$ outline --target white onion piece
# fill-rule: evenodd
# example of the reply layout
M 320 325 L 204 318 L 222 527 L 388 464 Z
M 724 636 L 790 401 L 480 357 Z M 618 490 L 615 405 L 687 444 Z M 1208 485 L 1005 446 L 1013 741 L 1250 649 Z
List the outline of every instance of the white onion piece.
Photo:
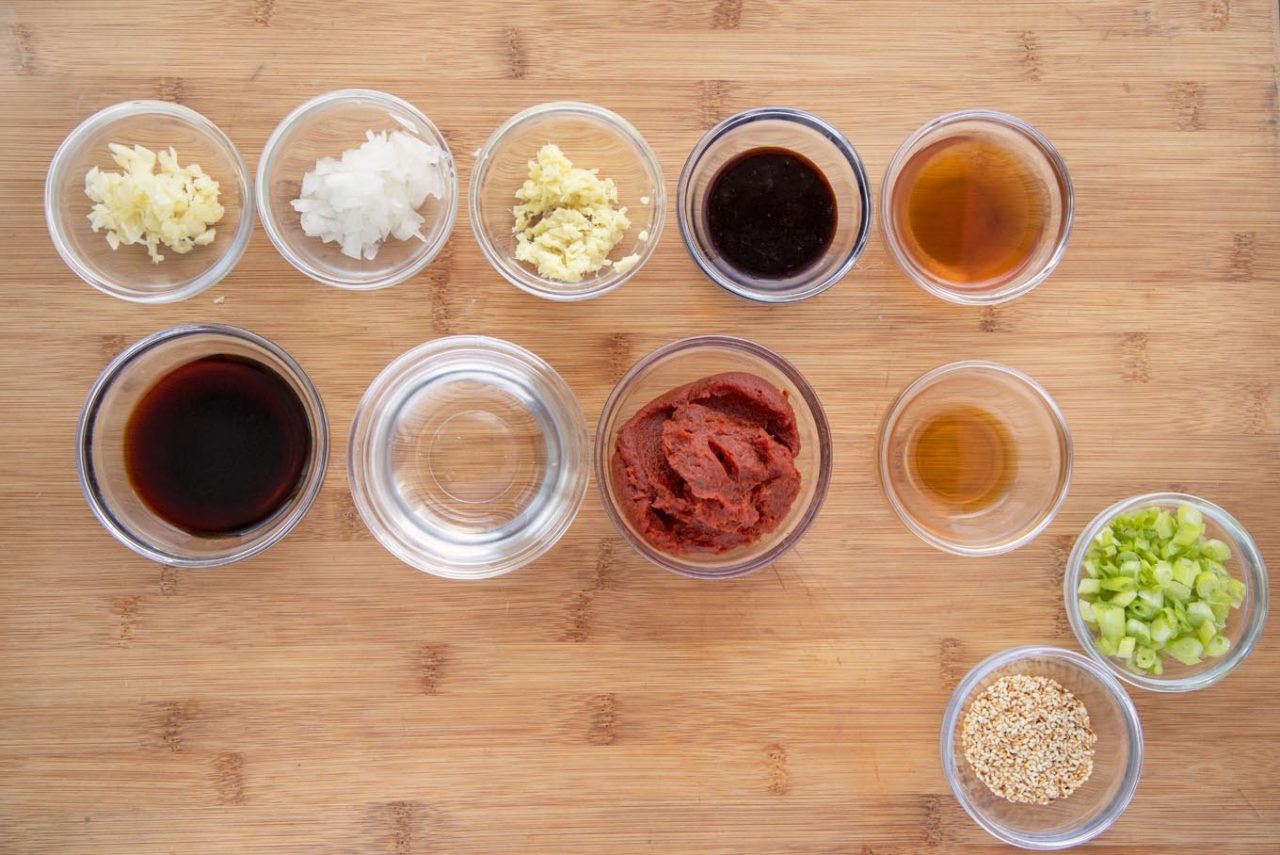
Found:
M 374 260 L 382 242 L 389 238 L 426 240 L 420 228 L 425 221 L 417 212 L 429 195 L 438 199 L 444 195 L 440 148 L 402 131 L 374 133 L 370 129 L 362 146 L 344 151 L 340 159 L 323 158 L 303 177 L 300 197 L 290 204 L 301 216 L 301 225 L 305 235 L 340 244 L 343 255 L 356 259 Z

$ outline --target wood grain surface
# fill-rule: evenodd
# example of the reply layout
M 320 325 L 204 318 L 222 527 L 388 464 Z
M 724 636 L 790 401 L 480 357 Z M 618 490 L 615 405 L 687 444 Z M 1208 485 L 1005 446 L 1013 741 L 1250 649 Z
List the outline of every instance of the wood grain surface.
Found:
M 1271 0 L 875 2 L 438 3 L 277 0 L 147 3 L 0 2 L 0 409 L 0 853 L 270 853 L 985 852 L 1000 849 L 963 812 L 947 789 L 938 758 L 939 717 L 956 680 L 985 655 L 1024 642 L 1075 646 L 1059 601 L 1064 559 L 1076 533 L 1107 503 L 1145 490 L 1185 488 L 1236 513 L 1280 571 L 1280 148 L 1276 6 Z M 385 89 L 418 104 L 447 134 L 466 184 L 475 148 L 513 111 L 564 97 L 602 103 L 631 119 L 661 156 L 669 191 L 699 134 L 731 112 L 771 103 L 810 109 L 842 128 L 864 157 L 876 189 L 893 150 L 916 127 L 940 113 L 976 105 L 1009 111 L 1035 124 L 1057 144 L 1076 182 L 1076 227 L 1062 267 L 1035 292 L 999 309 L 966 310 L 925 295 L 892 267 L 878 232 L 853 274 L 824 296 L 795 306 L 759 307 L 724 294 L 696 272 L 670 220 L 654 259 L 623 289 L 585 304 L 557 305 L 519 293 L 487 267 L 463 215 L 444 254 L 422 275 L 382 293 L 347 293 L 316 284 L 287 266 L 259 228 L 240 266 L 211 292 L 173 306 L 143 307 L 108 298 L 79 281 L 53 252 L 41 212 L 42 181 L 54 148 L 90 112 L 127 98 L 168 98 L 205 113 L 233 138 L 252 167 L 277 120 L 307 97 L 348 85 Z M 348 497 L 344 456 L 352 408 L 377 371 L 408 347 L 451 332 L 503 336 L 544 356 L 572 385 L 593 425 L 611 386 L 640 355 L 681 335 L 721 331 L 750 336 L 791 358 L 818 390 L 835 430 L 835 473 L 827 505 L 801 546 L 770 569 L 730 584 L 694 583 L 646 565 L 612 531 L 593 488 L 570 534 L 538 563 L 489 583 L 449 583 L 398 564 L 368 536 Z M 86 390 L 111 356 L 140 336 L 188 320 L 236 323 L 276 340 L 301 362 L 324 395 L 334 435 L 328 479 L 311 513 L 284 543 L 243 564 L 203 573 L 162 569 L 133 556 L 94 522 L 75 481 L 72 434 Z M 1075 482 L 1061 515 L 1033 544 L 1005 557 L 978 561 L 941 554 L 910 536 L 882 499 L 872 460 L 878 425 L 896 392 L 927 368 L 961 357 L 995 358 L 1030 372 L 1057 398 L 1075 434 Z M 1187 697 L 1134 693 L 1148 739 L 1143 779 L 1128 813 L 1090 848 L 1111 853 L 1280 853 L 1280 620 L 1272 619 L 1259 648 L 1225 683 Z

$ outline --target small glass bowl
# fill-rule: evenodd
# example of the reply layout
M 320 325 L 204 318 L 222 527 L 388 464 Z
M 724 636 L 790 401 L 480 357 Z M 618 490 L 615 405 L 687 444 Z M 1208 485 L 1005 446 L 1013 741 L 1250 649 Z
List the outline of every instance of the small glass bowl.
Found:
M 371 533 L 394 556 L 418 570 L 451 579 L 483 579 L 510 572 L 545 554 L 569 528 L 582 503 L 588 479 L 588 438 L 582 410 L 565 381 L 543 359 L 511 343 L 481 336 L 457 336 L 438 339 L 408 351 L 385 368 L 371 384 L 358 405 L 351 430 L 347 466 L 354 503 Z
M 980 109 L 950 113 L 931 121 L 912 134 L 896 152 L 887 169 L 882 183 L 881 206 L 882 226 L 889 252 L 901 270 L 920 287 L 944 300 L 963 305 L 996 305 L 1025 294 L 1046 279 L 1062 259 L 1072 226 L 1074 205 L 1073 185 L 1064 162 L 1049 140 L 1027 123 L 1005 113 Z M 957 283 L 935 274 L 917 261 L 910 248 L 912 241 L 903 231 L 898 210 L 903 200 L 898 181 L 916 156 L 939 142 L 956 137 L 984 138 L 1016 155 L 1044 189 L 1047 202 L 1041 239 L 1022 265 L 989 282 Z
M 115 538 L 141 556 L 166 565 L 195 568 L 221 566 L 251 557 L 283 539 L 305 516 L 320 489 L 326 469 L 328 450 L 328 427 L 321 398 L 306 373 L 284 350 L 261 336 L 239 328 L 215 324 L 183 325 L 157 332 L 128 347 L 110 362 L 90 391 L 78 422 L 77 467 L 81 488 L 94 515 Z M 195 535 L 178 528 L 151 511 L 133 490 L 125 463 L 125 430 L 136 405 L 158 380 L 184 364 L 213 355 L 243 356 L 271 368 L 295 390 L 307 416 L 312 438 L 307 462 L 294 493 L 272 517 L 242 533 L 212 537 Z
M 410 103 L 387 93 L 364 89 L 347 89 L 327 93 L 305 102 L 286 116 L 270 135 L 260 157 L 257 174 L 257 201 L 263 226 L 276 250 L 295 268 L 321 283 L 349 290 L 367 291 L 389 287 L 407 279 L 424 269 L 443 248 L 452 230 L 457 214 L 459 190 L 456 168 L 447 141 L 430 119 Z M 407 132 L 440 149 L 443 198 L 428 197 L 417 212 L 426 220 L 421 227 L 426 240 L 387 237 L 373 260 L 354 259 L 342 254 L 339 244 L 307 236 L 302 230 L 300 214 L 289 204 L 300 196 L 303 177 L 323 158 L 336 158 L 366 142 L 366 132 Z
M 815 519 L 826 496 L 832 473 L 832 443 L 827 418 L 814 390 L 796 368 L 779 355 L 753 341 L 724 335 L 705 335 L 681 339 L 659 348 L 638 361 L 617 384 L 604 406 L 596 433 L 595 472 L 605 510 L 617 529 L 637 552 L 658 566 L 678 574 L 699 579 L 723 579 L 741 576 L 770 565 L 796 545 Z M 668 390 L 708 376 L 729 371 L 748 372 L 764 379 L 784 391 L 795 412 L 801 447 L 793 462 L 802 477 L 800 491 L 781 525 L 751 544 L 720 554 L 671 555 L 653 546 L 632 525 L 619 502 L 612 463 L 618 430 L 639 410 Z
M 53 156 L 45 183 L 44 202 L 46 222 L 55 248 L 69 268 L 84 281 L 106 294 L 133 302 L 153 304 L 169 303 L 193 297 L 216 284 L 236 266 L 248 245 L 253 228 L 253 205 L 250 176 L 242 157 L 228 137 L 211 121 L 189 108 L 168 102 L 139 100 L 120 103 L 93 114 L 68 135 Z M 163 262 L 153 263 L 144 245 L 122 245 L 114 251 L 107 242 L 105 230 L 94 233 L 87 218 L 95 203 L 85 194 L 85 176 L 93 166 L 107 172 L 119 172 L 108 147 L 111 142 L 127 146 L 141 145 L 157 152 L 173 147 L 182 166 L 197 164 L 219 184 L 219 202 L 224 208 L 223 218 L 213 226 L 216 232 L 214 243 L 180 254 L 160 245 Z
M 1090 656 L 1130 685 L 1158 692 L 1186 692 L 1205 688 L 1217 682 L 1236 669 L 1254 648 L 1263 631 L 1268 607 L 1268 579 L 1265 565 L 1255 542 L 1242 525 L 1224 509 L 1208 501 L 1188 494 L 1171 492 L 1138 495 L 1116 503 L 1096 516 L 1077 539 L 1068 560 L 1064 577 L 1064 600 L 1070 624 L 1080 644 Z M 1154 506 L 1174 512 L 1181 504 L 1189 504 L 1201 511 L 1205 524 L 1207 537 L 1222 540 L 1230 548 L 1232 556 L 1226 564 L 1233 577 L 1244 582 L 1246 589 L 1244 601 L 1239 609 L 1232 609 L 1228 616 L 1226 637 L 1232 643 L 1227 653 L 1215 658 L 1205 657 L 1199 665 L 1187 666 L 1170 657 L 1164 657 L 1164 673 L 1158 677 L 1131 670 L 1121 658 L 1105 656 L 1095 648 L 1092 634 L 1081 616 L 1077 591 L 1083 572 L 1083 563 L 1087 547 L 1107 523 L 1119 515 Z
M 1066 498 L 1072 469 L 1072 440 L 1064 417 L 1051 396 L 1026 374 L 999 363 L 972 360 L 951 363 L 931 370 L 909 385 L 891 406 L 879 436 L 879 467 L 882 486 L 889 503 L 908 528 L 924 541 L 944 551 L 971 556 L 992 555 L 1011 551 L 1031 541 L 1049 524 Z M 1015 455 L 1014 472 L 1002 495 L 990 504 L 971 511 L 943 501 L 917 481 L 910 459 L 918 432 L 938 413 L 954 406 L 971 406 L 987 412 L 1004 425 Z
M 578 102 L 554 102 L 537 105 L 517 113 L 500 126 L 477 153 L 469 185 L 469 216 L 477 243 L 490 264 L 513 285 L 536 296 L 557 301 L 575 301 L 600 296 L 620 286 L 639 271 L 655 251 L 664 224 L 666 199 L 664 180 L 658 158 L 636 128 L 620 116 L 602 107 Z M 516 260 L 513 207 L 519 202 L 514 195 L 528 177 L 528 165 L 546 143 L 556 143 L 576 167 L 597 170 L 600 177 L 615 180 L 619 206 L 624 207 L 632 225 L 608 256 L 612 262 L 636 253 L 639 257 L 635 264 L 622 273 L 610 265 L 574 284 L 541 278 L 532 266 Z
M 1126 809 L 1137 789 L 1143 760 L 1143 736 L 1137 712 L 1120 683 L 1101 667 L 1082 655 L 1058 648 L 1029 646 L 1005 650 L 979 663 L 957 686 L 945 710 L 941 732 L 941 751 L 944 773 L 958 802 L 977 824 L 1004 843 L 1032 850 L 1058 850 L 1080 845 L 1106 831 Z M 1097 736 L 1093 770 L 1089 780 L 1071 795 L 1044 805 L 1013 803 L 994 795 L 974 772 L 964 755 L 961 732 L 970 703 L 998 679 L 1019 674 L 1052 678 L 1074 694 L 1087 708 L 1091 728 Z
M 681 236 L 691 257 L 707 277 L 723 288 L 746 299 L 767 303 L 795 302 L 814 296 L 833 286 L 853 268 L 867 244 L 872 218 L 870 187 L 863 163 L 851 143 L 835 128 L 817 116 L 794 109 L 769 107 L 750 110 L 730 117 L 708 131 L 691 152 L 680 174 L 677 192 L 677 218 Z M 707 195 L 719 170 L 730 160 L 744 152 L 761 147 L 782 147 L 802 155 L 823 171 L 837 202 L 837 221 L 834 238 L 824 255 L 804 270 L 785 278 L 758 278 L 740 270 L 723 260 L 707 232 Z

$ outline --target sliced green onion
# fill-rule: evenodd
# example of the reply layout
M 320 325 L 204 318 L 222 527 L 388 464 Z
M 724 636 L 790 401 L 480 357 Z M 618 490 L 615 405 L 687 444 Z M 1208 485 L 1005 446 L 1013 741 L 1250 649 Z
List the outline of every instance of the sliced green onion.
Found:
M 1208 539 L 1202 543 L 1200 547 L 1201 553 L 1205 557 L 1218 562 L 1225 562 L 1231 558 L 1231 552 L 1227 544 L 1220 540 L 1216 539 Z
M 1198 626 L 1196 635 L 1202 643 L 1207 646 L 1209 643 L 1217 634 L 1216 623 L 1212 620 L 1206 620 Z
M 1204 650 L 1204 645 L 1199 639 L 1193 636 L 1183 636 L 1170 643 L 1167 648 L 1168 653 L 1184 665 L 1195 665 L 1201 661 L 1200 657 Z
M 1123 657 L 1131 668 L 1156 676 L 1163 674 L 1165 653 L 1186 664 L 1195 664 L 1204 656 L 1219 656 L 1231 647 L 1225 633 L 1230 610 L 1241 607 L 1248 591 L 1244 582 L 1233 578 L 1225 562 L 1231 560 L 1231 548 L 1223 540 L 1207 538 L 1204 516 L 1194 505 L 1184 504 L 1173 510 L 1152 506 L 1115 517 L 1096 534 L 1086 549 L 1077 590 L 1080 615 L 1093 632 L 1099 653 Z
M 1140 642 L 1149 645 L 1151 638 L 1149 625 L 1141 620 L 1133 618 L 1129 618 L 1126 622 L 1126 635 L 1133 636 Z
M 1182 556 L 1176 560 L 1173 565 L 1173 580 L 1187 587 L 1193 586 L 1200 571 L 1199 566 L 1196 562 Z
M 1163 614 L 1154 619 L 1150 625 L 1150 634 L 1153 641 L 1160 645 L 1165 645 L 1173 636 L 1173 627 Z
M 1178 603 L 1186 603 L 1191 598 L 1192 590 L 1188 585 L 1175 581 L 1170 583 L 1165 589 L 1165 595 Z
M 1124 610 L 1121 606 L 1110 603 L 1094 603 L 1093 610 L 1101 633 L 1104 638 L 1115 644 L 1124 636 L 1125 624 L 1125 615 Z

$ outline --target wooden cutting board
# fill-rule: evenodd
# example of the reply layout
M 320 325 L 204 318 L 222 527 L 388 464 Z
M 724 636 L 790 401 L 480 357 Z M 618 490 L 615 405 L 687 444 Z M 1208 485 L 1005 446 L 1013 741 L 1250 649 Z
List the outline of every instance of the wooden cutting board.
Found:
M 1076 647 L 1061 610 L 1061 573 L 1072 538 L 1107 503 L 1146 490 L 1182 488 L 1223 504 L 1246 524 L 1280 573 L 1280 108 L 1277 103 L 1277 11 L 1269 0 L 918 2 L 435 3 L 280 0 L 138 3 L 0 2 L 0 237 L 0 408 L 0 851 L 7 853 L 274 853 L 979 852 L 998 849 L 952 799 L 938 762 L 938 723 L 952 687 L 971 666 L 996 650 L 1032 642 Z M 652 262 L 620 291 L 584 304 L 556 305 L 519 293 L 487 267 L 463 215 L 445 252 L 426 273 L 383 293 L 346 293 L 308 281 L 280 259 L 259 228 L 240 266 L 212 291 L 177 305 L 144 308 L 108 298 L 75 279 L 52 250 L 41 212 L 42 181 L 53 149 L 88 114 L 123 99 L 162 98 L 186 104 L 218 122 L 254 167 L 266 137 L 284 113 L 311 96 L 348 85 L 380 88 L 412 100 L 446 132 L 466 183 L 475 149 L 513 111 L 562 97 L 598 102 L 634 121 L 661 157 L 670 193 L 686 154 L 709 126 L 737 110 L 773 103 L 811 109 L 841 128 L 860 150 L 876 186 L 895 147 L 917 126 L 943 112 L 981 105 L 1033 122 L 1059 146 L 1075 180 L 1078 219 L 1064 263 L 1039 290 L 999 309 L 965 310 L 925 295 L 894 269 L 877 232 L 855 272 L 822 297 L 786 308 L 751 305 L 718 290 L 695 270 L 670 223 Z M 681 335 L 723 331 L 751 337 L 791 358 L 818 390 L 835 430 L 835 475 L 826 507 L 801 546 L 770 569 L 728 584 L 690 582 L 646 565 L 612 531 L 593 488 L 571 533 L 537 564 L 488 583 L 454 583 L 421 574 L 395 561 L 367 535 L 348 498 L 344 455 L 351 413 L 366 384 L 399 352 L 446 333 L 483 333 L 509 339 L 542 355 L 572 384 L 592 424 L 615 381 L 642 354 Z M 310 515 L 282 545 L 238 566 L 203 572 L 165 570 L 134 557 L 93 521 L 75 481 L 72 433 L 85 392 L 111 356 L 141 335 L 191 320 L 239 324 L 277 341 L 300 361 L 323 393 L 334 435 L 328 480 Z M 941 554 L 910 536 L 883 501 L 872 463 L 878 424 L 898 390 L 926 369 L 964 356 L 1001 360 L 1029 372 L 1057 398 L 1075 434 L 1075 479 L 1063 512 L 1037 541 L 1007 556 L 980 561 Z M 1273 618 L 1257 652 L 1223 684 L 1188 697 L 1135 693 L 1148 744 L 1142 783 L 1128 813 L 1092 847 L 1099 852 L 1280 852 L 1280 619 Z

